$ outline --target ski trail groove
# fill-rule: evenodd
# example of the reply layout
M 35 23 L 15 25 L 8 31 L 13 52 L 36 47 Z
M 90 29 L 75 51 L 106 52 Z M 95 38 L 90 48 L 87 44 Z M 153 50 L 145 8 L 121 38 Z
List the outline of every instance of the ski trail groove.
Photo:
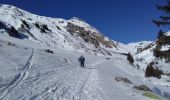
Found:
M 19 83 L 20 85 L 22 81 L 25 80 L 29 73 L 28 74 L 27 70 L 30 69 L 33 63 L 35 58 L 35 53 L 34 55 L 35 51 L 33 48 L 32 51 L 31 55 L 26 64 L 23 70 L 23 72 L 21 72 L 16 76 L 15 77 L 13 81 L 4 89 L 3 90 L 3 91 L 0 96 L 0 100 L 4 100 L 2 99 L 6 97 L 5 96 L 9 94 L 9 93 L 13 91 L 13 89 L 19 85 Z
M 88 80 L 91 73 L 91 70 L 88 74 L 88 75 L 82 85 L 78 93 L 82 93 L 84 91 L 82 91 L 84 87 L 86 84 L 87 80 Z
M 42 99 L 62 100 L 94 100 L 94 99 L 98 100 L 102 100 L 101 95 L 102 94 L 99 94 L 100 91 L 97 86 L 96 88 L 97 82 L 96 78 L 98 77 L 97 75 L 97 71 L 93 70 L 91 71 L 79 68 L 72 68 L 72 71 L 66 72 L 67 74 L 63 76 L 57 80 L 56 84 L 52 85 L 52 87 L 42 94 L 36 96 L 36 100 Z M 88 97 L 88 94 L 91 94 L 91 97 Z M 97 95 L 97 97 L 94 96 Z M 95 78 L 92 77 L 94 76 Z M 97 90 L 99 91 L 96 91 Z M 89 93 L 86 93 L 87 92 Z
M 32 49 L 32 53 L 30 57 L 23 70 L 27 70 L 31 68 L 32 65 L 35 58 L 35 51 L 36 50 Z
M 62 87 L 64 83 L 65 84 L 72 76 L 69 74 L 75 71 L 75 68 L 71 68 L 73 67 L 69 68 L 65 67 L 68 69 L 62 71 L 66 72 L 60 75 L 62 76 L 59 76 L 59 77 L 54 84 L 46 88 L 48 88 L 48 89 L 44 91 L 41 91 L 43 92 L 36 96 L 38 97 L 35 98 L 42 98 L 49 97 L 49 95 L 54 95 L 54 93 L 59 92 L 60 92 L 61 88 L 61 85 Z M 74 75 L 78 74 L 76 73 L 72 74 Z M 53 77 L 55 77 L 54 75 Z
M 60 66 L 60 63 L 57 63 L 59 67 L 53 67 L 47 68 L 44 66 L 40 66 L 46 68 L 39 70 L 40 69 L 36 69 L 34 72 L 32 65 L 33 66 L 35 58 L 35 51 L 33 48 L 28 59 L 28 60 L 23 68 L 9 85 L 1 92 L 0 96 L 0 100 L 9 100 L 6 98 L 11 98 L 15 100 L 66 100 L 103 100 L 100 93 L 101 91 L 98 86 L 98 74 L 97 69 L 84 68 L 80 68 L 77 64 L 71 64 L 67 66 Z M 36 57 L 37 63 L 39 60 L 39 56 Z M 94 66 L 90 66 L 94 68 L 96 67 Z
M 15 79 L 4 89 L 2 95 L 1 93 L 0 100 L 1 100 L 10 92 L 23 80 L 26 75 L 26 73 L 20 73 L 19 75 L 15 76 Z

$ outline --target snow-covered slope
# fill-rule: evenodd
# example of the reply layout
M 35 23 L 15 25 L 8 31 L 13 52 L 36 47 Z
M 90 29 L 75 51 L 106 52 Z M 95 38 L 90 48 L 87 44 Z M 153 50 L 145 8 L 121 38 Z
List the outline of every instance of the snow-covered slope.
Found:
M 135 55 L 134 54 L 134 58 L 136 61 L 135 63 L 141 66 L 142 69 L 145 69 L 150 63 L 154 63 L 154 65 L 153 66 L 158 68 L 162 70 L 166 74 L 170 73 L 170 66 L 169 68 L 170 64 L 170 41 L 169 32 L 166 33 L 161 37 L 156 40 L 156 42 L 152 42 L 150 46 L 147 46 L 149 47 L 140 52 Z
M 0 99 L 3 100 L 150 100 L 149 98 L 143 95 L 144 91 L 140 91 L 132 87 L 142 85 L 146 85 L 152 90 L 154 94 L 159 96 L 163 100 L 167 100 L 170 96 L 170 88 L 169 77 L 163 77 L 162 79 L 150 78 L 145 78 L 143 70 L 138 70 L 135 66 L 130 64 L 126 59 L 126 56 L 120 54 L 114 53 L 113 56 L 95 56 L 90 54 L 67 50 L 61 49 L 53 49 L 54 53 L 45 52 L 46 47 L 42 46 L 38 43 L 27 41 L 25 41 L 15 38 L 4 36 L 0 38 L 0 87 Z M 77 60 L 80 55 L 83 55 L 86 59 L 85 68 L 80 68 Z M 118 81 L 114 80 L 119 77 L 126 78 L 131 82 Z
M 166 36 L 170 36 L 170 31 L 168 32 L 165 33 Z
M 135 62 L 142 66 L 143 68 L 154 59 L 153 50 L 156 46 L 156 43 L 147 42 L 135 43 L 127 45 L 111 40 L 95 28 L 79 18 L 73 18 L 69 20 L 58 18 L 52 18 L 35 15 L 10 5 L 0 5 L 0 77 L 0 100 L 150 100 L 150 98 L 144 96 L 145 91 L 138 90 L 136 86 L 145 85 L 156 95 L 163 100 L 168 100 L 170 97 L 170 79 L 168 76 L 164 76 L 160 79 L 152 78 L 145 78 L 144 73 L 146 72 L 140 69 L 142 68 L 137 69 L 137 66 L 130 64 L 126 59 L 127 57 L 125 53 L 130 52 L 134 54 Z M 77 60 L 82 54 L 86 59 L 85 68 L 81 68 Z M 140 52 L 136 53 L 138 48 L 143 48 Z M 145 59 L 141 61 L 140 59 Z
M 19 38 L 23 40 L 30 40 L 40 44 L 41 45 L 54 47 L 59 48 L 64 48 L 67 50 L 74 50 L 98 54 L 110 55 L 112 54 L 108 51 L 121 52 L 127 52 L 126 49 L 121 48 L 121 46 L 118 42 L 111 40 L 107 37 L 105 36 L 99 31 L 84 21 L 78 18 L 74 17 L 69 20 L 67 20 L 60 18 L 53 18 L 35 15 L 25 11 L 13 6 L 7 5 L 0 5 L 0 35 L 4 35 L 4 34 L 17 38 Z
M 142 52 L 145 48 L 148 49 L 146 48 L 154 42 L 152 41 L 142 41 L 138 42 L 135 42 L 127 44 L 127 45 L 130 50 L 132 54 Z

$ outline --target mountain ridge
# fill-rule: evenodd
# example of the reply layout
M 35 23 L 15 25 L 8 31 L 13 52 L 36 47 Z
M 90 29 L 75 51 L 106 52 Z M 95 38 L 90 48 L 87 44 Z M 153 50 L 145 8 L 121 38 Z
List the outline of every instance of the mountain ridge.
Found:
M 125 53 L 130 52 L 126 50 L 126 45 L 123 44 L 110 39 L 98 30 L 84 21 L 79 18 L 75 17 L 71 18 L 72 19 L 67 20 L 60 18 L 52 18 L 48 17 L 40 16 L 33 14 L 21 9 L 14 6 L 1 4 L 0 9 L 0 21 L 3 27 L 1 27 L 1 33 L 4 33 L 12 36 L 15 37 L 15 35 L 21 36 L 21 38 L 29 39 L 40 43 L 52 46 L 59 47 L 63 48 L 64 47 L 68 49 L 83 49 L 83 51 L 92 52 L 93 54 L 93 52 L 106 55 L 111 55 L 110 51 L 119 52 L 121 52 L 120 51 Z M 6 26 L 5 30 L 2 29 Z M 15 32 L 17 34 L 12 34 Z
M 7 100 L 11 99 L 16 100 L 21 100 L 25 99 L 30 100 L 42 100 L 46 99 L 53 100 L 112 100 L 113 98 L 117 100 L 148 100 L 152 98 L 146 94 L 150 94 L 159 100 L 169 100 L 170 96 L 170 79 L 167 72 L 165 71 L 170 70 L 169 63 L 165 62 L 167 57 L 165 53 L 169 52 L 169 37 L 169 33 L 166 33 L 155 41 L 144 41 L 133 43 L 126 45 L 122 43 L 112 40 L 107 37 L 97 29 L 92 26 L 85 21 L 78 18 L 73 18 L 69 20 L 58 18 L 45 17 L 32 14 L 13 6 L 5 5 L 0 5 L 0 63 L 1 67 L 0 74 L 0 100 Z M 145 77 L 147 66 L 152 64 L 154 68 L 158 67 L 164 71 L 160 79 L 152 77 Z M 80 67 L 78 59 L 81 55 L 86 59 L 84 68 Z M 158 56 L 157 58 L 154 54 Z

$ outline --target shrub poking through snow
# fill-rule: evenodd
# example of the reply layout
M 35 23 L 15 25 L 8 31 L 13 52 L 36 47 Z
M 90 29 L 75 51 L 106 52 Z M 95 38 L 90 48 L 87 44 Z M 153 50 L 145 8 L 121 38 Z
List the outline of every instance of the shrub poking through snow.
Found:
M 60 30 L 62 29 L 58 26 L 56 26 L 58 30 Z
M 151 92 L 147 91 L 146 91 L 142 94 L 145 96 L 151 99 L 157 100 L 161 100 L 161 98 L 155 94 Z
M 131 63 L 133 64 L 134 62 L 134 60 L 131 54 L 129 52 L 127 55 L 127 60 Z
M 170 77 L 170 73 L 166 72 L 165 75 Z
M 154 77 L 156 77 L 160 79 L 162 74 L 163 74 L 163 71 L 157 68 L 155 70 Z
M 8 42 L 8 45 L 10 46 L 14 46 L 16 45 L 10 42 Z
M 145 77 L 156 77 L 160 79 L 162 74 L 163 74 L 163 71 L 158 69 L 157 67 L 156 70 L 153 66 L 153 63 L 151 63 L 147 66 L 145 74 Z
M 139 64 L 136 65 L 137 69 L 141 69 L 140 68 Z
M 170 80 L 165 80 L 168 82 L 170 82 Z
M 154 76 L 154 71 L 155 71 L 152 65 L 153 64 L 149 64 L 146 69 L 145 76 L 146 77 L 150 77 Z
M 62 60 L 66 62 L 66 63 L 70 63 L 71 62 L 67 59 L 65 58 Z
M 50 53 L 54 53 L 52 50 L 48 49 L 46 49 L 45 52 Z
M 112 58 L 106 58 L 106 60 L 110 60 Z

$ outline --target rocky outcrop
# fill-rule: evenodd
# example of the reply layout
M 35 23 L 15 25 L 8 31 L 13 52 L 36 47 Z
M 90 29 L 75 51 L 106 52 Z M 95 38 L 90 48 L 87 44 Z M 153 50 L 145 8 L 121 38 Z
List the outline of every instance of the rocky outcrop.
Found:
M 162 52 L 161 48 L 164 46 L 170 45 L 170 36 L 163 35 L 162 37 L 158 38 L 158 39 L 156 43 L 156 48 L 154 50 L 154 56 L 160 58 L 164 58 L 168 61 L 170 61 L 170 48 L 167 50 L 163 50 Z
M 135 86 L 132 88 L 138 89 L 136 90 L 147 91 L 153 92 L 152 91 L 148 86 L 144 85 L 139 85 L 141 86 Z
M 1 6 L 0 7 L 0 33 L 9 35 L 16 38 L 29 40 L 37 43 L 52 47 L 56 47 L 73 50 L 78 50 L 82 49 L 82 51 L 84 51 L 90 54 L 94 54 L 96 55 L 100 54 L 105 55 L 112 55 L 113 53 L 120 52 L 126 53 L 127 52 L 126 47 L 127 46 L 123 44 L 115 41 L 108 38 L 94 27 L 88 24 L 88 23 L 81 19 L 75 17 L 68 20 L 67 20 L 60 18 L 53 18 L 35 15 L 16 7 L 8 5 L 3 5 Z
M 37 21 L 34 25 L 43 33 L 46 33 L 51 32 L 51 31 L 46 24 L 41 24 L 38 22 Z
M 85 28 L 83 27 L 81 27 L 70 22 L 68 22 L 67 27 L 67 31 L 73 35 L 76 34 L 78 34 L 85 42 L 93 44 L 96 48 L 100 47 L 100 43 L 106 47 L 108 48 L 112 48 L 113 46 L 113 42 L 109 40 L 109 41 L 104 39 L 106 38 L 100 33 L 92 32 L 89 30 L 85 30 Z
M 145 47 L 143 48 L 141 47 L 137 48 L 137 54 L 138 54 L 144 51 L 145 50 L 147 50 L 153 47 L 155 44 L 153 41 L 152 43 L 151 43 Z
M 115 77 L 115 80 L 119 82 L 125 82 L 123 83 L 133 84 L 129 79 L 122 77 Z
M 15 27 L 8 25 L 4 24 L 6 23 L 0 22 L 0 29 L 4 29 L 4 31 L 12 37 L 23 39 L 24 38 L 29 38 L 27 36 L 19 32 Z

